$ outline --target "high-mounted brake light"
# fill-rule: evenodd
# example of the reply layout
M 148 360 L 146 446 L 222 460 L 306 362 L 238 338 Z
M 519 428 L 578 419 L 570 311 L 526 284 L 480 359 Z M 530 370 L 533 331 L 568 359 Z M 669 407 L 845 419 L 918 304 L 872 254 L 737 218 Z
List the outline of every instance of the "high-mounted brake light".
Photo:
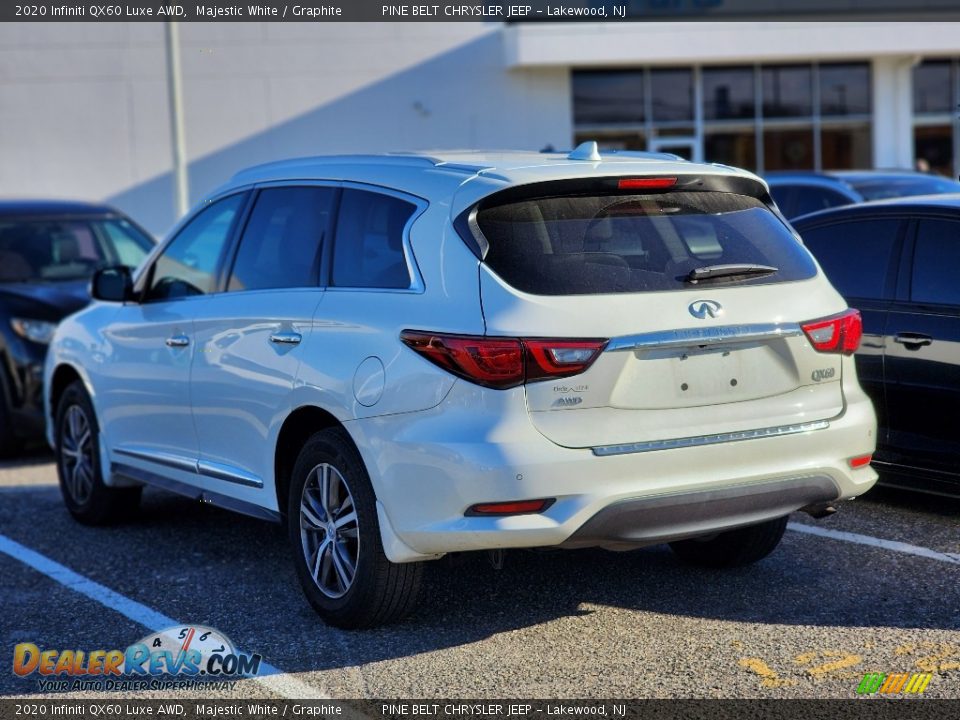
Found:
M 554 503 L 554 498 L 544 499 L 476 504 L 467 509 L 465 516 L 503 516 L 541 513 Z
M 618 189 L 648 189 L 665 188 L 674 186 L 677 181 L 677 177 L 660 177 L 656 178 L 624 178 L 619 180 L 618 185 Z
M 584 372 L 596 359 L 608 340 L 529 339 L 455 335 L 414 331 L 402 331 L 401 342 L 435 364 L 453 374 L 477 384 L 498 389 L 507 389 L 528 382 L 566 377 Z
M 813 346 L 817 351 L 825 353 L 841 353 L 845 355 L 852 355 L 859 347 L 862 336 L 862 319 L 858 310 L 850 309 L 839 315 L 805 323 L 800 325 Z

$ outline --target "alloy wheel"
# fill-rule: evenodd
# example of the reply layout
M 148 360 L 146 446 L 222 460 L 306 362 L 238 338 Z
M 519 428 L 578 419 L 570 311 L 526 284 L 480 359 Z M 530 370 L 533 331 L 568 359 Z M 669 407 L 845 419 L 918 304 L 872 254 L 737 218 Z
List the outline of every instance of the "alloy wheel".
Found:
M 78 405 L 71 405 L 65 414 L 60 441 L 60 462 L 65 485 L 73 501 L 79 505 L 83 505 L 89 501 L 93 489 L 95 468 L 93 435 L 90 423 L 83 409 Z
M 330 598 L 340 598 L 348 592 L 355 578 L 359 556 L 359 543 L 358 520 L 353 498 L 346 480 L 338 469 L 326 462 L 313 468 L 309 474 L 303 488 L 300 505 L 300 531 L 302 547 L 308 570 L 318 588 Z

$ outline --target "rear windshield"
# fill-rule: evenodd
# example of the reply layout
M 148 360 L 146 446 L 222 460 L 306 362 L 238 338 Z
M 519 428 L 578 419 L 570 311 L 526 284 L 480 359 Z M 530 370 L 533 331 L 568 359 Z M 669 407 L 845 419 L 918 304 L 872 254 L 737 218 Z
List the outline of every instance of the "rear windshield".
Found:
M 515 289 L 534 294 L 557 295 L 623 293 L 697 288 L 688 278 L 693 270 L 720 265 L 760 265 L 777 269 L 771 272 L 701 279 L 699 284 L 764 284 L 805 279 L 815 276 L 817 268 L 807 252 L 786 227 L 764 204 L 754 198 L 731 193 L 699 191 L 644 195 L 611 195 L 537 198 L 481 209 L 476 220 L 490 247 L 484 262 Z

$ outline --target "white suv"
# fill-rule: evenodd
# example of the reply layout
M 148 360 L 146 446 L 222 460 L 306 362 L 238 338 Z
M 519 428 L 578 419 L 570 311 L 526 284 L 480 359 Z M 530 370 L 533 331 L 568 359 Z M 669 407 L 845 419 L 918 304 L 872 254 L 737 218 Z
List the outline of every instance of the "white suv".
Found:
M 730 167 L 687 163 L 671 155 L 599 154 L 591 142 L 571 153 L 457 153 L 307 158 L 246 169 L 202 203 L 132 275 L 121 267 L 101 271 L 94 279 L 95 303 L 59 326 L 46 367 L 47 412 L 65 504 L 80 522 L 99 523 L 130 514 L 145 483 L 253 516 L 287 523 L 299 577 L 309 601 L 328 622 L 343 627 L 371 626 L 397 618 L 414 605 L 424 561 L 453 552 L 551 546 L 626 549 L 667 542 L 683 560 L 714 566 L 741 565 L 767 556 L 781 539 L 788 514 L 801 508 L 818 517 L 874 485 L 875 415 L 856 378 L 852 354 L 860 342 L 861 325 L 775 208 L 763 180 Z

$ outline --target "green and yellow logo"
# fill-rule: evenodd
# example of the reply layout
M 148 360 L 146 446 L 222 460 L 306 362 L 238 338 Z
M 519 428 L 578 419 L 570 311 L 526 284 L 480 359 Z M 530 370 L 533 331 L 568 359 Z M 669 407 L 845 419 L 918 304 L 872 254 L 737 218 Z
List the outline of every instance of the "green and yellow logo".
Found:
M 876 694 L 922 694 L 928 686 L 932 677 L 932 673 L 866 673 L 855 692 L 859 695 Z

